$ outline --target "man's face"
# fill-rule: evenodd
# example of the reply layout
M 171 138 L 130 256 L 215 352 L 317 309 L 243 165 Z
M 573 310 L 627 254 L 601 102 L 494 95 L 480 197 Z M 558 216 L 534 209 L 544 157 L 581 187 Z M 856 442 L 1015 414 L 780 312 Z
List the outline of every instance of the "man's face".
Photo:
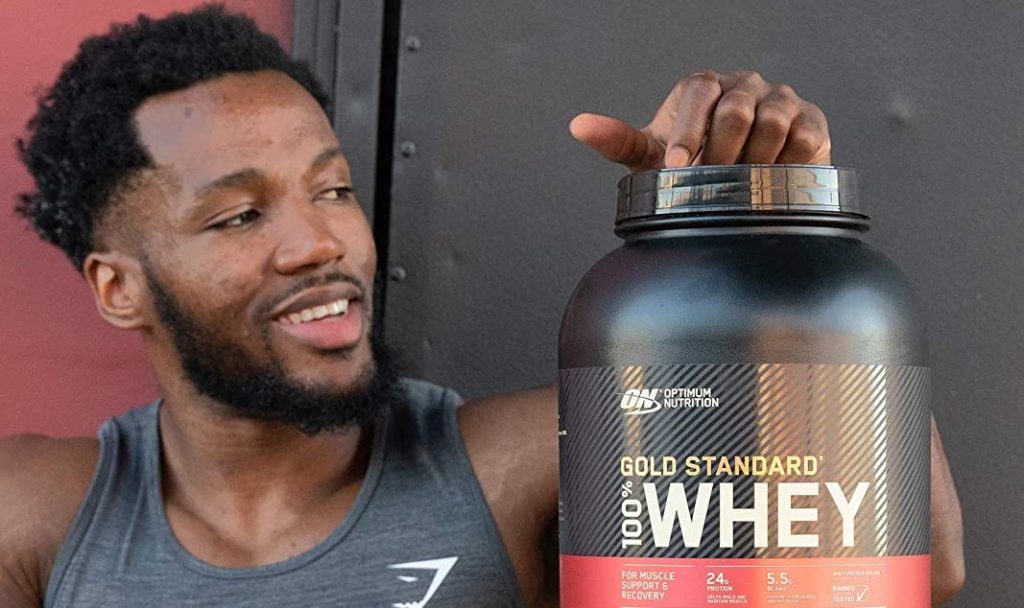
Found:
M 374 385 L 374 346 L 371 341 L 373 284 L 376 256 L 371 231 L 351 189 L 351 175 L 334 133 L 319 105 L 301 86 L 279 72 L 234 74 L 147 100 L 135 114 L 140 140 L 153 159 L 160 195 L 132 202 L 130 212 L 138 215 L 145 278 L 160 322 L 152 334 L 176 352 L 182 369 L 199 391 L 258 417 L 283 420 L 312 431 L 361 421 L 359 414 L 339 412 L 336 421 L 325 420 L 323 408 Z M 296 400 L 316 411 L 317 421 L 291 419 Z

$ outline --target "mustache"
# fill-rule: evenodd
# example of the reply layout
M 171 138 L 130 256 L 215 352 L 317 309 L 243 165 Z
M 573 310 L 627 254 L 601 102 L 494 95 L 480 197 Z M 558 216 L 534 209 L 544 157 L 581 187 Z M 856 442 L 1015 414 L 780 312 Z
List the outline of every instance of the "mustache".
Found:
M 328 285 L 336 283 L 348 283 L 354 285 L 359 291 L 359 296 L 364 302 L 368 291 L 364 282 L 357 277 L 340 271 L 333 271 L 324 274 L 305 277 L 298 281 L 284 292 L 260 307 L 260 316 L 266 316 L 281 303 L 299 293 L 307 289 L 323 285 Z

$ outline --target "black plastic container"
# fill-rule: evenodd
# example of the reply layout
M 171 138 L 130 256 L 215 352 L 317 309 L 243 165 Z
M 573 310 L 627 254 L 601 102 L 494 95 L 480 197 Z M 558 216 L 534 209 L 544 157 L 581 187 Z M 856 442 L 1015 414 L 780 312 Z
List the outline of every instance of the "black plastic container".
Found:
M 741 166 L 698 167 L 633 174 L 620 181 L 616 231 L 625 244 L 599 261 L 581 281 L 565 311 L 559 343 L 560 403 L 562 606 L 895 606 L 928 607 L 929 495 L 928 369 L 924 333 L 907 280 L 890 260 L 861 240 L 869 219 L 856 194 L 852 170 L 803 165 Z M 706 516 L 684 536 L 684 519 L 703 511 Z

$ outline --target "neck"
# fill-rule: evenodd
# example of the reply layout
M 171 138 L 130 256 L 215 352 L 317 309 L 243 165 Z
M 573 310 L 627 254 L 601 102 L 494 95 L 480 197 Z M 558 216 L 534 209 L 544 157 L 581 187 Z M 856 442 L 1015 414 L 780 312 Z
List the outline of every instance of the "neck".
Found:
M 286 424 L 261 421 L 241 416 L 226 406 L 190 390 L 165 392 L 160 422 L 165 500 L 202 517 L 232 513 L 240 517 L 255 517 L 283 510 L 301 512 L 329 502 L 340 494 L 351 494 L 364 477 L 369 459 L 371 433 L 359 427 L 340 433 L 327 433 L 311 437 Z

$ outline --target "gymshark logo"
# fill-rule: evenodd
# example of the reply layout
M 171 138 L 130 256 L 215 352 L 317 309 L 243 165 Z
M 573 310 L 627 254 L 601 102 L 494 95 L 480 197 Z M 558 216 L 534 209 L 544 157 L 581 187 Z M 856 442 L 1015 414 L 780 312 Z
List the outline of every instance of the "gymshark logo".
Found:
M 457 556 L 437 559 L 402 563 L 386 566 L 390 569 L 409 570 L 431 570 L 435 572 L 423 598 L 415 601 L 393 603 L 391 608 L 424 608 L 440 586 L 458 559 Z M 398 580 L 407 583 L 417 582 L 420 577 L 403 575 L 397 575 Z

